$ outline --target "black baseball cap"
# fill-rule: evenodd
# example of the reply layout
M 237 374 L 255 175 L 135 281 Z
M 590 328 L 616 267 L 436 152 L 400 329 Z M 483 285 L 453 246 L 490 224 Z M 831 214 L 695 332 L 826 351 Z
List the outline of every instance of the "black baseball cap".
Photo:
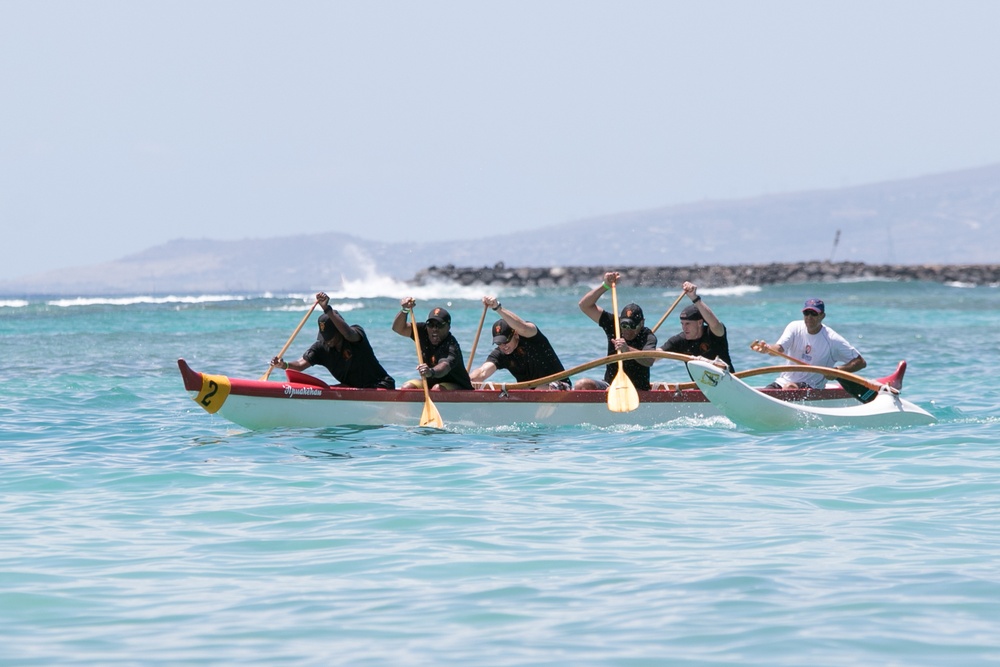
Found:
M 644 317 L 641 307 L 634 303 L 630 303 L 623 308 L 620 315 L 620 320 L 630 320 L 634 326 L 638 326 L 641 321 L 643 321 Z
M 703 320 L 704 318 L 702 314 L 696 305 L 688 305 L 681 313 L 679 318 L 682 320 L 688 320 L 692 321 Z
M 493 343 L 499 345 L 507 343 L 515 333 L 510 325 L 506 321 L 501 319 L 495 322 L 492 327 Z
M 318 323 L 320 335 L 324 341 L 331 340 L 337 332 L 336 328 L 331 318 L 328 315 L 324 314 L 318 318 Z
M 451 324 L 451 317 L 449 313 L 445 308 L 437 307 L 431 310 L 427 318 L 427 321 L 435 320 L 445 324 Z

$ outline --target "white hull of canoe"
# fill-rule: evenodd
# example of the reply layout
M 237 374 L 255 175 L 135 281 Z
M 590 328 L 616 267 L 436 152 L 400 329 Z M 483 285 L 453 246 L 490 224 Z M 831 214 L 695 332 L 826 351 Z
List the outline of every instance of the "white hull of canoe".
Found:
M 706 361 L 695 360 L 687 363 L 689 374 L 704 394 L 721 413 L 739 426 L 756 430 L 781 430 L 814 427 L 891 428 L 931 424 L 937 421 L 930 413 L 886 388 L 882 389 L 874 399 L 867 403 L 854 403 L 845 407 L 818 406 L 782 401 L 751 387 L 724 369 Z
M 312 386 L 300 383 L 238 379 L 200 373 L 193 370 L 182 360 L 178 361 L 186 389 L 201 407 L 245 428 L 256 430 L 284 427 L 299 428 L 322 428 L 344 426 L 418 426 L 424 407 L 424 396 L 421 390 L 367 390 Z M 613 427 L 618 426 L 654 427 L 683 419 L 701 420 L 720 416 L 721 412 L 696 388 L 681 391 L 663 390 L 640 392 L 640 406 L 632 412 L 619 413 L 608 410 L 606 391 L 492 390 L 431 392 L 432 398 L 446 428 L 493 428 L 520 425 Z M 788 400 L 827 406 L 855 406 L 858 402 L 840 388 L 815 392 L 775 392 Z M 209 389 L 212 382 L 226 386 L 226 392 L 219 391 L 213 396 Z
M 631 413 L 610 412 L 603 392 L 599 392 L 600 402 L 521 402 L 513 391 L 505 398 L 499 397 L 498 392 L 488 392 L 495 394 L 490 402 L 444 401 L 434 394 L 432 398 L 446 428 L 493 428 L 523 425 L 609 427 L 623 425 L 657 426 L 682 418 L 698 419 L 720 415 L 710 403 L 645 403 Z M 410 394 L 417 400 L 389 402 L 385 401 L 346 401 L 340 400 L 318 401 L 286 400 L 245 396 L 230 396 L 218 414 L 228 420 L 252 430 L 286 427 L 322 428 L 342 426 L 373 426 L 394 425 L 415 427 L 419 425 L 424 405 L 423 393 L 418 390 L 398 390 L 404 394 Z

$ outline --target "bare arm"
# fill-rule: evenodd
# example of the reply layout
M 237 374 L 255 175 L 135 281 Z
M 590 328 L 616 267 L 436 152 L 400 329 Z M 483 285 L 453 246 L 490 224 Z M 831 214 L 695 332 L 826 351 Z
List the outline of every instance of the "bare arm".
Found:
M 415 300 L 411 297 L 406 297 L 400 301 L 401 309 L 395 316 L 392 325 L 392 330 L 402 336 L 412 338 L 412 328 L 407 320 L 409 313 L 415 306 Z
M 298 360 L 287 362 L 281 357 L 276 356 L 271 359 L 270 364 L 271 366 L 285 369 L 290 369 L 298 371 L 305 370 L 313 365 L 303 358 L 299 358 Z
M 470 373 L 470 379 L 474 382 L 482 382 L 492 375 L 498 368 L 491 362 L 487 361 L 481 365 L 481 366 Z
M 509 324 L 514 332 L 525 338 L 530 338 L 536 335 L 538 330 L 536 325 L 530 322 L 524 320 L 516 314 L 503 307 L 499 300 L 494 296 L 483 296 L 483 304 L 496 312 L 498 316 Z
M 639 348 L 628 345 L 622 349 L 623 352 L 636 351 L 655 351 L 657 348 L 656 344 L 657 340 L 654 333 L 650 333 L 647 337 L 644 345 L 641 349 Z M 634 359 L 636 363 L 644 366 L 651 367 L 656 360 L 652 358 Z
M 453 356 L 450 352 L 449 355 L 439 360 L 438 363 L 432 366 L 426 363 L 417 366 L 418 373 L 426 377 L 436 378 L 445 376 L 452 370 L 452 364 Z
M 848 372 L 854 373 L 865 368 L 868 365 L 860 354 L 850 361 L 843 364 L 839 369 Z
M 320 292 L 315 296 L 324 313 L 328 316 L 344 339 L 350 342 L 356 342 L 361 339 L 361 335 L 343 319 L 340 313 L 329 306 L 329 298 L 326 293 Z
M 697 285 L 690 282 L 686 282 L 682 285 L 684 291 L 696 307 L 713 334 L 719 337 L 723 336 L 725 332 L 725 327 L 710 308 L 706 305 L 703 299 L 697 295 Z
M 777 356 L 777 353 L 784 353 L 784 348 L 780 345 L 776 344 L 772 345 L 761 339 L 752 341 L 750 347 L 755 351 L 762 353 L 766 353 L 772 356 Z
M 599 323 L 601 315 L 605 310 L 596 304 L 601 296 L 609 290 L 605 285 L 614 285 L 620 277 L 619 272 L 606 272 L 604 275 L 604 283 L 585 294 L 579 302 L 579 306 L 582 312 L 595 322 Z

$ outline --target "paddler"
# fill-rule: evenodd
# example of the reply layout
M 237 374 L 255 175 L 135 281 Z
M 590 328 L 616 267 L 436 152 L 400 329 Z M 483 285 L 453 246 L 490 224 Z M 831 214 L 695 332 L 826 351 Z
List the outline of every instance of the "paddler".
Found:
M 416 370 L 427 382 L 428 388 L 433 390 L 452 389 L 473 389 L 458 341 L 450 331 L 451 321 L 450 313 L 442 307 L 436 307 L 431 309 L 425 321 L 416 323 L 423 363 L 417 365 Z M 406 297 L 400 301 L 401 308 L 392 322 L 392 330 L 400 335 L 413 339 L 413 329 L 407 319 L 417 303 L 413 297 Z M 411 379 L 406 381 L 401 388 L 421 388 L 422 384 L 420 380 Z
M 665 351 L 703 357 L 710 360 L 720 359 L 726 363 L 731 373 L 735 371 L 730 355 L 726 328 L 697 292 L 697 285 L 686 280 L 681 287 L 692 303 L 679 314 L 682 332 L 669 338 L 660 349 Z
M 271 359 L 271 366 L 302 371 L 314 365 L 325 366 L 343 387 L 395 389 L 395 380 L 389 376 L 376 357 L 363 328 L 359 325 L 349 325 L 339 313 L 329 305 L 329 295 L 320 291 L 315 297 L 324 312 L 318 319 L 319 330 L 316 342 L 297 360 L 288 363 L 278 355 Z
M 472 382 L 483 382 L 499 369 L 507 369 L 518 382 L 525 382 L 555 374 L 565 369 L 547 338 L 534 323 L 525 320 L 509 309 L 504 308 L 495 295 L 482 296 L 482 303 L 500 316 L 491 327 L 493 342 L 496 346 L 482 365 L 471 373 Z M 565 390 L 572 388 L 569 378 L 543 386 L 550 389 Z
M 591 290 L 579 301 L 579 307 L 585 314 L 602 328 L 607 338 L 607 354 L 612 355 L 619 351 L 623 352 L 636 351 L 656 351 L 656 335 L 646 326 L 642 309 L 636 303 L 630 303 L 622 309 L 619 317 L 620 337 L 615 336 L 614 316 L 597 305 L 598 300 L 616 284 L 620 278 L 620 273 L 616 271 L 605 272 L 602 284 Z M 624 360 L 623 368 L 636 390 L 650 390 L 650 368 L 655 359 L 651 359 Z M 618 363 L 611 363 L 607 365 L 603 381 L 587 378 L 578 379 L 574 384 L 574 389 L 607 389 L 614 380 L 618 370 Z
M 833 368 L 836 362 L 843 362 L 839 370 L 854 373 L 866 367 L 867 363 L 858 351 L 846 339 L 831 328 L 823 324 L 826 315 L 824 300 L 812 298 L 805 301 L 802 311 L 802 321 L 791 321 L 773 347 L 762 340 L 752 343 L 752 348 L 775 356 L 775 352 L 787 354 L 810 365 Z M 819 389 L 825 387 L 826 379 L 822 374 L 790 371 L 782 374 L 766 388 L 780 388 Z

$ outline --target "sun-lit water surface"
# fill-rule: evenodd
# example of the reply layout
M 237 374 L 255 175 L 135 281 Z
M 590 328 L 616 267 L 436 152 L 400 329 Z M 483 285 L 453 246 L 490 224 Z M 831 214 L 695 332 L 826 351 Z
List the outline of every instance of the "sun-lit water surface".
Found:
M 862 349 L 871 378 L 889 372 L 902 357 L 910 362 L 904 394 L 940 419 L 936 425 L 899 431 L 824 430 L 771 434 L 746 433 L 724 420 L 690 420 L 653 429 L 524 426 L 439 432 L 401 428 L 247 431 L 201 411 L 183 390 L 175 360 L 183 356 L 199 371 L 257 378 L 308 309 L 310 295 L 202 295 L 169 297 L 13 299 L 0 300 L 0 510 L 0 665 L 252 664 L 311 665 L 979 665 L 1000 664 L 1000 477 L 998 388 L 989 378 L 1000 362 L 997 288 L 864 282 L 702 291 L 728 328 L 738 369 L 770 364 L 747 347 L 754 338 L 773 340 L 811 295 L 827 300 L 829 324 Z M 600 330 L 576 309 L 581 289 L 501 291 L 506 306 L 540 325 L 570 367 L 604 354 Z M 391 283 L 357 283 L 334 295 L 334 305 L 365 326 L 384 365 L 399 381 L 413 374 L 413 344 L 388 329 L 401 297 L 412 292 Z M 481 288 L 434 286 L 417 289 L 418 311 L 445 303 L 467 355 L 481 314 Z M 654 323 L 678 292 L 622 287 L 618 298 L 639 302 Z M 681 364 L 658 362 L 653 379 L 682 381 Z M 307 327 L 289 352 L 301 354 L 316 332 Z M 658 333 L 661 340 L 680 329 L 673 315 Z M 482 362 L 489 346 L 484 335 L 475 355 Z

